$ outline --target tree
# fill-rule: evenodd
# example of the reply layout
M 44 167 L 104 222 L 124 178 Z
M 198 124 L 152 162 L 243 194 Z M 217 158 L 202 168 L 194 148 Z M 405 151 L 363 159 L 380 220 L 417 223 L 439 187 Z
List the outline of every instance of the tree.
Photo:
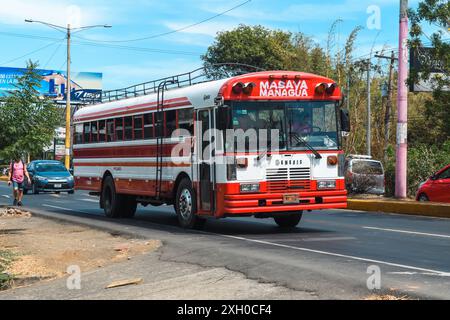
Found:
M 257 66 L 256 70 L 250 67 L 245 71 L 270 70 L 279 70 L 284 69 L 285 64 L 294 54 L 294 48 L 291 39 L 291 33 L 277 30 L 270 30 L 262 26 L 251 26 L 239 25 L 236 29 L 218 33 L 215 42 L 208 48 L 206 53 L 201 57 L 210 76 L 215 77 L 222 77 L 237 74 L 242 72 L 242 65 L 219 65 L 217 64 L 232 63 L 243 64 L 251 66 Z
M 49 145 L 53 139 L 55 133 L 55 129 L 60 122 L 61 114 L 55 105 L 46 98 L 41 97 L 37 89 L 40 87 L 41 76 L 36 71 L 38 64 L 28 60 L 26 72 L 19 78 L 15 88 L 0 106 L 0 157 L 7 159 L 25 156 L 23 154 L 40 155 L 44 147 Z
M 439 131 L 439 136 L 438 143 L 441 144 L 450 139 L 450 92 L 443 90 L 444 87 L 450 88 L 450 79 L 449 75 L 450 67 L 450 43 L 446 42 L 443 38 L 446 34 L 443 30 L 447 31 L 449 27 L 450 11 L 450 3 L 446 0 L 424 0 L 419 3 L 417 10 L 410 10 L 409 14 L 411 22 L 410 38 L 410 47 L 416 50 L 423 46 L 421 39 L 425 34 L 431 41 L 431 58 L 424 62 L 421 70 L 416 70 L 412 69 L 409 80 L 410 83 L 416 83 L 420 80 L 429 80 L 431 77 L 436 83 L 433 93 L 433 99 L 426 104 L 425 109 L 425 115 L 429 121 L 433 123 L 435 128 Z M 433 25 L 439 28 L 436 32 L 429 36 L 424 33 L 422 27 L 424 23 Z M 433 75 L 431 72 L 433 65 L 436 61 L 440 62 L 440 67 L 445 76 L 437 75 Z

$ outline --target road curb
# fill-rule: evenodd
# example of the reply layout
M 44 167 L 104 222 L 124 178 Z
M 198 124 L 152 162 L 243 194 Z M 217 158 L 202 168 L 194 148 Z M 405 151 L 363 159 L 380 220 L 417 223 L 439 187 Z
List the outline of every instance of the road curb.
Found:
M 366 211 L 370 211 L 411 215 L 427 216 L 431 217 L 450 218 L 450 204 L 441 203 L 421 202 L 393 200 L 380 200 L 376 199 L 372 200 L 362 199 L 348 199 L 348 205 L 347 209 L 351 210 Z

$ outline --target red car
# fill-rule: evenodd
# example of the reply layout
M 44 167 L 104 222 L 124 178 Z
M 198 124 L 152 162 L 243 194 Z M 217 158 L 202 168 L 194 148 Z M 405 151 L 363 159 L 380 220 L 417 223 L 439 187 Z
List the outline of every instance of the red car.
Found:
M 416 197 L 416 201 L 425 201 L 446 202 L 450 203 L 450 164 L 445 167 L 433 175 L 425 182 L 420 185 Z

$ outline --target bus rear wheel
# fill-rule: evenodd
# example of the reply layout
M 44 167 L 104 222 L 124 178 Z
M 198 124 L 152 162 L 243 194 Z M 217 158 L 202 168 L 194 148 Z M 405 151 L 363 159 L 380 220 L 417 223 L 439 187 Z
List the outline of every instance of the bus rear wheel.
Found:
M 134 216 L 137 207 L 137 203 L 134 197 L 126 195 L 117 194 L 115 188 L 114 180 L 111 176 L 107 176 L 103 183 L 101 198 L 103 208 L 106 216 L 112 218 L 130 218 Z
M 178 219 L 179 223 L 181 227 L 190 229 L 195 228 L 202 228 L 206 220 L 196 215 L 197 209 L 195 193 L 192 187 L 192 182 L 188 179 L 184 178 L 179 184 L 177 190 L 175 202 L 175 209 Z
M 302 211 L 299 211 L 301 212 L 291 214 L 279 215 L 273 217 L 278 226 L 282 228 L 292 228 L 296 227 L 299 223 L 302 217 Z

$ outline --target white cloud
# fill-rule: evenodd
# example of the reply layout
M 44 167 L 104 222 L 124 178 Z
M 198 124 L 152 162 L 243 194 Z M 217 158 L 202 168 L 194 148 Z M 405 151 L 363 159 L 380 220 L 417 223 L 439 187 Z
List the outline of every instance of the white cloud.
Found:
M 91 3 L 81 3 L 76 5 L 66 0 L 57 1 L 45 0 L 36 1 L 30 0 L 0 0 L 0 19 L 1 23 L 22 25 L 25 19 L 39 20 L 58 25 L 66 26 L 70 22 L 74 28 L 82 25 L 101 24 L 106 23 L 106 17 L 110 15 L 110 10 L 106 6 Z

